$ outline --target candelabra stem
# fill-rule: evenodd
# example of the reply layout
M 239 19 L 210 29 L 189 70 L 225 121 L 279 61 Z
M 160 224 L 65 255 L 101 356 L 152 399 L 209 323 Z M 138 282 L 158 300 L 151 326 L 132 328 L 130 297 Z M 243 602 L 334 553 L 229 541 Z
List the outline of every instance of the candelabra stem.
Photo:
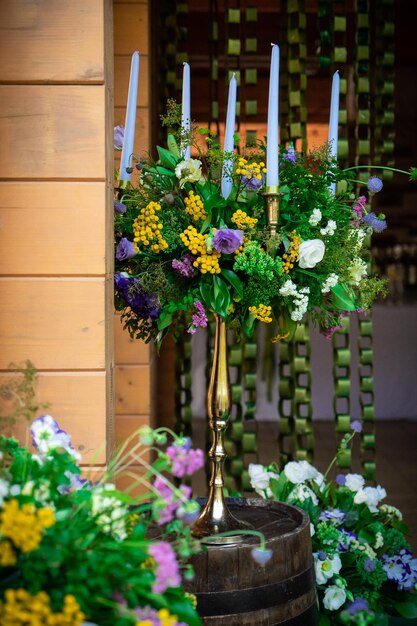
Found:
M 212 443 L 209 453 L 212 468 L 207 502 L 200 516 L 191 528 L 192 535 L 199 538 L 206 537 L 220 533 L 251 528 L 248 524 L 237 519 L 231 514 L 227 506 L 224 495 L 224 482 L 223 467 L 226 454 L 224 443 L 224 435 L 230 417 L 231 403 L 231 392 L 229 378 L 227 344 L 227 332 L 224 320 L 220 316 L 215 315 L 216 328 L 215 335 L 214 352 L 207 398 L 207 405 L 209 424 L 212 437 Z M 241 536 L 237 535 L 236 541 L 241 540 Z
M 278 186 L 271 186 L 266 188 L 264 195 L 266 199 L 268 222 L 271 235 L 275 235 L 279 218 L 279 190 Z

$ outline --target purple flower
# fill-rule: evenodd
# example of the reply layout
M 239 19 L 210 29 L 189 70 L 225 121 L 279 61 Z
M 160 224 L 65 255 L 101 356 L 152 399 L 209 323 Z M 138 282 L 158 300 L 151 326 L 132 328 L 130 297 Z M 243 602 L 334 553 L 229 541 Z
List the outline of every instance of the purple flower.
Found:
M 335 508 L 336 509 L 329 509 L 322 511 L 319 518 L 321 521 L 325 521 L 330 520 L 335 522 L 336 523 L 341 523 L 345 520 L 346 516 L 345 512 L 339 509 Z
M 378 177 L 377 176 L 373 176 L 368 179 L 367 183 L 367 187 L 370 193 L 374 194 L 379 192 L 383 188 L 383 184 L 382 180 Z
M 221 228 L 215 232 L 212 242 L 214 248 L 219 252 L 225 254 L 230 254 L 234 252 L 242 245 L 243 241 L 243 231 L 236 229 Z
M 363 224 L 370 226 L 374 232 L 380 233 L 387 228 L 387 221 L 376 216 L 374 212 L 371 212 L 365 216 L 362 220 Z
M 160 316 L 161 309 L 158 304 L 158 300 L 156 295 L 145 292 L 139 279 L 128 275 L 126 272 L 115 273 L 114 280 L 117 296 L 142 319 L 156 319 Z
M 291 145 L 287 150 L 287 152 L 282 154 L 282 158 L 293 163 L 296 163 L 297 159 L 296 150 L 295 152 L 294 146 Z
M 208 321 L 205 311 L 204 307 L 200 301 L 194 301 L 194 305 L 196 313 L 192 315 L 192 324 L 187 330 L 187 332 L 194 335 L 198 327 L 206 328 Z
M 122 214 L 126 213 L 126 209 L 127 209 L 126 205 L 116 200 L 114 202 L 114 208 L 115 212 Z
M 407 549 L 400 549 L 395 555 L 391 556 L 384 554 L 381 558 L 382 567 L 387 576 L 388 580 L 396 582 L 399 590 L 411 591 L 417 583 L 417 561 Z
M 364 563 L 364 567 L 365 571 L 369 573 L 374 571 L 376 568 L 376 564 L 374 560 L 370 559 L 366 559 Z
M 75 460 L 81 460 L 80 454 L 72 447 L 70 435 L 65 431 L 59 427 L 58 423 L 49 415 L 44 415 L 34 420 L 30 428 L 30 432 L 32 437 L 32 443 L 41 455 L 46 455 L 51 451 L 55 449 L 65 449 Z
M 336 477 L 336 483 L 341 486 L 345 485 L 346 481 L 346 479 L 345 475 L 341 474 L 338 474 Z
M 123 126 L 122 125 L 118 125 L 114 127 L 114 149 L 117 150 L 122 150 L 124 139 L 124 134 L 125 130 Z
M 181 261 L 174 259 L 171 264 L 173 269 L 177 270 L 183 277 L 190 278 L 194 276 L 196 272 L 193 266 L 194 257 L 189 254 L 185 254 Z
M 160 617 L 158 617 L 158 611 L 149 607 L 144 608 L 140 607 L 134 609 L 135 617 L 140 621 L 136 623 L 143 623 L 150 624 L 153 626 L 161 626 L 162 622 Z M 173 626 L 186 626 L 185 622 L 179 622 L 175 621 L 175 623 L 170 621 L 169 619 L 169 623 Z
M 363 429 L 361 422 L 358 420 L 354 420 L 351 424 L 351 429 L 356 433 L 361 433 Z
M 344 530 L 346 529 L 340 528 L 342 529 L 339 529 L 341 534 L 340 535 L 338 545 L 338 551 L 341 552 L 346 552 L 349 550 L 349 546 L 352 540 L 357 540 L 357 535 L 354 533 Z
M 366 611 L 367 613 L 370 609 L 368 602 L 365 599 L 361 598 L 357 598 L 352 602 L 348 605 L 347 610 L 350 615 L 354 616 L 357 612 L 362 611 Z
M 263 182 L 262 178 L 260 179 L 253 177 L 249 178 L 245 175 L 243 175 L 242 178 L 242 183 L 246 189 L 250 190 L 251 191 L 256 191 L 262 186 Z
M 116 251 L 116 258 L 121 261 L 129 259 L 133 257 L 138 253 L 135 249 L 134 244 L 126 238 L 122 238 L 119 242 Z
M 155 543 L 149 547 L 148 552 L 155 560 L 157 565 L 155 574 L 156 578 L 155 582 L 152 587 L 152 591 L 155 593 L 164 593 L 167 588 L 178 587 L 181 583 L 178 564 L 177 562 L 175 553 L 170 543 L 163 541 Z
M 204 465 L 204 455 L 202 449 L 193 449 L 186 446 L 188 445 L 179 445 L 175 443 L 167 448 L 167 455 L 172 464 L 172 473 L 176 478 L 181 478 L 187 475 L 191 475 L 198 470 Z

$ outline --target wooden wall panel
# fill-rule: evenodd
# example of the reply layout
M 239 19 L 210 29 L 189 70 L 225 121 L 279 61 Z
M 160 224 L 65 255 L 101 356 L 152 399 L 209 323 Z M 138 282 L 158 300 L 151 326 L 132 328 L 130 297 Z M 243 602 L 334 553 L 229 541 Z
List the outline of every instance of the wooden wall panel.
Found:
M 116 387 L 115 402 L 115 411 L 117 416 L 124 415 L 150 415 L 150 369 L 148 365 L 142 365 L 122 366 L 117 365 L 115 369 L 115 383 Z
M 150 345 L 146 344 L 142 341 L 132 339 L 127 331 L 123 329 L 123 326 L 119 315 L 116 314 L 114 318 L 114 329 L 115 351 L 115 361 L 117 364 L 132 365 L 145 365 L 149 363 L 150 353 Z
M 2 139 L 0 146 L 0 170 L 2 178 L 27 179 L 41 178 L 52 179 L 56 178 L 69 179 L 106 179 L 105 156 L 105 85 L 86 86 L 68 85 L 0 85 L 0 135 Z
M 104 207 L 106 198 L 106 186 L 104 182 L 90 183 L 23 182 L 21 183 L 0 183 L 0 275 L 42 275 L 77 274 L 104 275 L 106 271 L 105 249 L 106 245 L 106 224 Z
M 104 4 L 102 0 L 73 0 L 69 2 L 45 0 L 1 0 L 0 5 L 0 22 L 1 26 L 0 49 L 0 58 L 9 62 L 0 64 L 0 80 L 5 82 L 64 81 L 72 82 L 87 81 L 104 81 L 104 42 L 102 34 L 104 30 Z
M 0 316 L 1 324 L 0 347 L 0 369 L 6 369 L 11 362 L 18 362 L 30 359 L 38 369 L 76 369 L 104 369 L 106 365 L 105 342 L 105 280 L 98 278 L 62 278 L 34 279 L 6 278 L 0 279 Z
M 41 411 L 42 414 L 49 413 L 54 417 L 61 427 L 71 435 L 73 446 L 81 453 L 83 463 L 89 463 L 100 464 L 105 462 L 106 440 L 106 422 L 103 418 L 106 413 L 106 379 L 105 372 L 41 372 L 38 377 L 37 394 L 37 400 L 41 403 L 49 403 L 49 406 Z M 13 428 L 13 433 L 23 444 L 26 439 L 27 427 L 25 423 L 20 422 L 17 428 Z M 0 384 L 13 377 L 4 373 L 0 377 Z M 8 402 L 3 402 L 3 411 L 8 410 Z
M 134 51 L 137 50 L 142 54 L 146 56 L 149 52 L 148 19 L 148 6 L 143 3 L 128 4 L 120 3 L 114 4 L 114 29 L 115 33 L 114 50 L 116 56 L 123 55 L 131 56 Z

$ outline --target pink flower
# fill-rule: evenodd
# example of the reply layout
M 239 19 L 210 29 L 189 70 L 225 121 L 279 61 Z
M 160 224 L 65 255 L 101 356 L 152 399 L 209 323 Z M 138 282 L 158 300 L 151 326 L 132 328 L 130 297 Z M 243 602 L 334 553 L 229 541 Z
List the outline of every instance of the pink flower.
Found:
M 154 482 L 154 488 L 159 496 L 161 498 L 155 502 L 154 511 L 157 518 L 157 524 L 162 525 L 172 521 L 178 508 L 182 505 L 182 501 L 176 496 L 174 491 L 169 484 L 157 477 Z M 190 498 L 192 491 L 191 487 L 181 484 L 179 488 L 187 501 Z
M 152 587 L 152 591 L 155 593 L 164 593 L 168 587 L 178 587 L 181 583 L 181 578 L 179 573 L 179 569 L 174 550 L 168 542 L 160 541 L 150 546 L 148 552 L 155 560 L 157 565 L 155 574 L 156 578 L 155 582 Z
M 176 477 L 181 478 L 187 475 L 191 475 L 198 470 L 204 465 L 204 455 L 202 450 L 189 448 L 188 444 L 183 445 L 173 444 L 167 448 L 167 454 L 172 464 L 171 472 Z

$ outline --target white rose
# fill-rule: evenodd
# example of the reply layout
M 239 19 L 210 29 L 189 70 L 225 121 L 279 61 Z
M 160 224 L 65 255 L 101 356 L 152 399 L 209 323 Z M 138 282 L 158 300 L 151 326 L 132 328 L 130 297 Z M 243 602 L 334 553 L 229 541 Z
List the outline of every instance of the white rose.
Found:
M 371 512 L 377 512 L 378 508 L 377 506 L 380 501 L 387 496 L 385 489 L 378 485 L 377 487 L 366 487 L 356 492 L 354 499 L 354 503 L 357 504 L 365 503 L 368 507 Z
M 183 187 L 185 183 L 190 182 L 190 183 L 199 181 L 202 175 L 202 162 L 197 159 L 188 159 L 181 162 L 177 165 L 175 169 L 175 173 L 180 182 L 180 186 Z
M 328 610 L 334 611 L 339 609 L 346 601 L 346 593 L 344 589 L 339 587 L 335 585 L 330 585 L 325 591 L 323 602 L 324 607 Z
M 319 476 L 319 472 L 307 461 L 301 461 L 297 462 L 293 461 L 286 464 L 284 468 L 284 472 L 286 476 L 292 483 L 297 484 L 304 482 L 307 480 L 316 478 Z
M 300 268 L 313 268 L 323 259 L 325 251 L 325 246 L 322 240 L 318 239 L 314 239 L 312 240 L 308 240 L 301 243 L 298 251 L 299 255 L 298 261 Z
M 346 478 L 345 486 L 350 490 L 354 492 L 356 492 L 362 489 L 365 483 L 364 479 L 361 475 L 357 474 L 347 474 L 345 478 Z
M 342 565 L 339 555 L 335 554 L 332 559 L 328 558 L 324 560 L 318 559 L 318 553 L 314 553 L 314 563 L 316 579 L 317 584 L 325 584 L 329 580 L 336 574 L 340 572 Z
M 278 475 L 272 472 L 266 471 L 264 467 L 260 464 L 256 464 L 250 463 L 248 469 L 251 485 L 258 494 L 264 497 L 265 495 L 265 489 L 268 493 L 269 489 L 269 483 L 271 478 L 278 478 Z

